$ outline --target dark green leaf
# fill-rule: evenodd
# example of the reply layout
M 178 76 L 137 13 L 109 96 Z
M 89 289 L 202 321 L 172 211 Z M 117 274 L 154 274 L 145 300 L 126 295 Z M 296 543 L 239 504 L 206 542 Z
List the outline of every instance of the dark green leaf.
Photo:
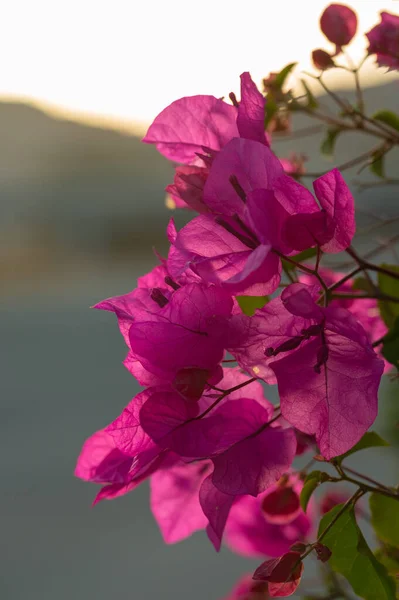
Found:
M 371 431 L 372 432 L 366 432 L 358 443 L 354 446 L 346 453 L 335 458 L 335 461 L 340 465 L 344 459 L 353 454 L 361 450 L 373 447 L 389 446 L 389 444 L 375 432 Z
M 382 563 L 390 574 L 397 575 L 399 572 L 399 549 L 390 546 L 384 545 L 383 547 L 378 549 L 375 553 L 377 560 Z
M 293 62 L 284 67 L 278 74 L 275 79 L 273 83 L 273 87 L 277 89 L 281 89 L 285 82 L 288 76 L 295 67 L 297 64 L 297 62 Z
M 321 471 L 316 470 L 308 474 L 304 482 L 304 485 L 300 494 L 300 505 L 305 513 L 311 496 L 315 490 L 320 484 L 330 480 L 330 476 L 326 473 Z
M 278 106 L 276 101 L 272 93 L 270 92 L 269 92 L 266 98 L 265 111 L 265 120 L 264 125 L 266 130 L 271 121 L 278 110 Z
M 262 308 L 269 302 L 270 298 L 267 296 L 237 296 L 237 300 L 240 307 L 243 313 L 249 316 L 252 316 L 256 310 Z
M 381 292 L 399 299 L 399 280 L 393 278 L 383 273 L 378 273 L 378 285 Z M 390 329 L 394 324 L 395 320 L 399 315 L 399 303 L 392 303 L 384 301 L 379 301 L 378 303 L 381 316 L 385 323 Z M 399 267 L 395 265 L 382 264 L 381 266 L 399 274 Z
M 373 527 L 379 539 L 394 546 L 399 546 L 399 501 L 377 493 L 373 493 L 370 497 L 369 502 L 371 513 L 371 518 Z
M 372 118 L 388 125 L 395 130 L 399 131 L 399 116 L 393 112 L 388 110 L 381 110 L 374 114 Z
M 320 149 L 322 154 L 330 156 L 333 154 L 336 140 L 341 130 L 338 128 L 331 128 L 327 130 L 326 136 L 322 142 Z
M 372 173 L 381 178 L 384 178 L 385 174 L 384 173 L 384 160 L 385 154 L 380 151 L 377 151 L 371 155 L 371 162 L 369 168 Z
M 305 92 L 307 99 L 307 107 L 308 109 L 312 109 L 317 108 L 318 104 L 318 103 L 307 83 L 304 79 L 301 79 L 301 82 L 305 90 Z
M 298 263 L 302 263 L 316 256 L 317 254 L 317 248 L 310 248 L 296 255 L 290 257 L 290 260 Z M 291 271 L 297 267 L 290 262 L 283 259 L 282 261 L 285 271 Z
M 396 367 L 399 371 L 399 317 L 397 317 L 393 325 L 389 331 L 384 338 L 382 349 L 382 354 L 386 360 Z
M 337 518 L 331 528 L 322 539 L 323 543 L 333 552 L 328 564 L 334 571 L 344 576 L 348 581 L 357 595 L 366 600 L 395 600 L 395 582 L 388 574 L 385 568 L 375 557 L 368 546 L 356 521 L 353 506 L 349 507 L 344 513 L 336 518 L 343 505 L 342 504 L 335 507 L 321 519 L 318 536 Z
M 364 277 L 359 277 L 354 280 L 352 287 L 353 290 L 359 290 L 367 292 L 367 293 L 374 292 L 374 290 L 368 279 Z

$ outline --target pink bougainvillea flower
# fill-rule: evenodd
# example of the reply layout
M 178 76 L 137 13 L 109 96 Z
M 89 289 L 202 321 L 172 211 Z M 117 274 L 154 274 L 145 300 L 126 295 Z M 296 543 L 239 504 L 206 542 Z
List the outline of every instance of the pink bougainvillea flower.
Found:
M 255 581 L 262 581 L 268 583 L 268 592 L 271 598 L 276 597 L 286 597 L 292 595 L 298 587 L 304 568 L 298 552 L 291 552 L 285 554 L 279 558 L 268 560 L 261 564 L 256 570 L 253 576 Z
M 146 370 L 165 380 L 179 384 L 183 371 L 187 376 L 189 368 L 197 381 L 201 380 L 196 371 L 208 371 L 209 379 L 214 375 L 223 357 L 229 320 L 233 305 L 231 297 L 223 290 L 217 287 L 198 284 L 189 284 L 176 290 L 167 302 L 162 305 L 161 310 L 143 315 L 134 320 L 129 330 L 129 341 L 131 350 Z M 199 386 L 194 395 L 197 399 L 201 396 L 204 386 Z
M 292 284 L 282 292 L 281 297 L 270 302 L 249 320 L 244 317 L 235 317 L 247 332 L 247 339 L 243 345 L 232 350 L 240 365 L 270 382 L 270 369 L 274 372 L 278 384 L 283 417 L 293 426 L 306 434 L 315 435 L 321 454 L 328 459 L 346 452 L 357 442 L 374 421 L 377 414 L 377 392 L 384 365 L 374 352 L 363 328 L 350 312 L 338 306 L 321 307 L 316 304 L 317 287 Z
M 338 189 L 332 191 L 333 196 L 323 190 L 322 201 L 332 216 L 325 217 L 312 195 L 306 188 L 284 173 L 282 164 L 268 147 L 252 140 L 234 139 L 218 154 L 213 162 L 204 190 L 203 200 L 214 215 L 202 215 L 194 219 L 179 232 L 174 242 L 174 253 L 168 264 L 172 277 L 180 277 L 185 270 L 190 269 L 206 281 L 221 285 L 234 295 L 240 294 L 265 295 L 275 290 L 280 280 L 281 262 L 278 253 L 291 254 L 297 252 L 296 245 L 312 247 L 320 241 L 306 231 L 308 221 L 312 218 L 318 220 L 324 236 L 321 241 L 330 243 L 338 227 L 336 222 L 337 202 L 343 203 Z M 306 235 L 306 239 L 297 240 L 297 223 L 286 232 L 286 226 L 297 216 L 304 217 L 306 222 L 302 227 Z M 328 236 L 324 235 L 325 223 L 328 219 Z
M 199 502 L 208 521 L 207 531 L 212 544 L 219 550 L 224 529 L 231 507 L 237 496 L 248 494 L 255 496 L 272 486 L 290 466 L 295 455 L 296 443 L 295 435 L 292 429 L 278 427 L 276 423 L 268 424 L 273 414 L 273 407 L 264 399 L 260 384 L 252 381 L 246 386 L 241 386 L 249 379 L 237 369 L 225 369 L 225 375 L 219 384 L 219 389 L 234 390 L 225 396 L 205 393 L 197 403 L 188 402 L 175 392 L 159 389 L 147 390 L 147 395 L 139 414 L 140 425 L 158 448 L 167 449 L 187 460 L 195 460 L 198 465 L 210 464 L 212 468 L 184 473 L 188 481 L 181 483 L 195 495 L 194 490 L 199 490 Z M 168 499 L 167 515 L 178 515 L 179 507 L 173 505 L 173 498 L 179 498 L 176 489 L 184 468 L 179 468 L 177 483 L 173 483 L 174 473 L 154 476 L 156 481 L 162 481 L 174 489 L 165 492 Z M 181 539 L 186 536 L 184 526 L 176 525 L 176 530 L 169 536 Z M 131 437 L 128 414 L 122 424 L 127 438 Z M 197 524 L 202 522 L 194 508 L 193 521 Z M 161 527 L 169 528 L 168 522 Z M 123 445 L 121 450 L 128 451 Z
M 270 487 L 267 491 L 255 498 L 247 496 L 238 499 L 232 507 L 226 526 L 226 539 L 229 546 L 235 551 L 246 556 L 269 556 L 276 557 L 289 551 L 292 544 L 304 540 L 311 530 L 311 516 L 313 512 L 313 502 L 308 507 L 307 514 L 304 513 L 297 502 L 302 485 L 296 477 L 290 477 L 284 486 L 276 484 Z M 280 503 L 278 507 L 273 507 L 271 502 L 281 490 L 288 490 L 292 492 L 291 503 Z
M 315 304 L 308 290 L 301 284 L 293 284 L 283 291 L 282 302 L 287 310 L 298 317 L 307 317 L 313 321 L 313 326 L 304 329 L 303 339 L 297 338 L 296 347 L 287 352 L 282 352 L 280 358 L 270 364 L 277 378 L 281 402 L 282 414 L 289 423 L 305 433 L 315 435 L 321 453 L 328 459 L 346 452 L 357 442 L 375 420 L 377 413 L 377 393 L 383 369 L 383 363 L 374 352 L 361 325 L 347 310 L 329 305 L 325 310 Z
M 140 411 L 140 422 L 147 434 L 158 444 L 171 450 L 181 456 L 192 459 L 211 458 L 214 466 L 212 477 L 213 484 L 222 492 L 233 496 L 247 494 L 256 496 L 272 485 L 290 466 L 295 455 L 296 445 L 295 433 L 291 429 L 278 427 L 275 423 L 267 426 L 273 414 L 273 407 L 262 397 L 261 386 L 255 382 L 216 402 L 204 395 L 198 404 L 187 403 L 179 394 L 163 391 L 153 391 Z M 227 386 L 235 381 L 244 382 L 246 378 L 235 369 L 225 370 L 225 377 L 221 385 Z M 226 371 L 233 371 L 226 377 Z
M 306 210 L 300 211 L 289 219 L 286 224 L 286 240 L 289 245 L 298 252 L 317 245 L 326 253 L 337 253 L 346 249 L 350 244 L 355 233 L 355 216 L 354 199 L 341 174 L 336 168 L 313 181 L 313 186 L 321 207 L 320 211 L 307 214 Z
M 214 392 L 209 394 L 205 393 L 198 403 L 187 403 L 180 395 L 173 392 L 155 391 L 148 398 L 140 413 L 140 421 L 146 432 L 158 443 L 164 445 L 183 457 L 196 459 L 218 455 L 255 432 L 260 423 L 267 423 L 273 415 L 273 406 L 263 397 L 263 389 L 259 382 L 254 381 L 222 398 L 215 401 Z M 224 369 L 223 378 L 218 384 L 218 389 L 227 391 L 248 381 L 248 377 L 236 368 Z M 204 413 L 202 418 L 197 417 Z
M 345 5 L 332 3 L 326 8 L 320 18 L 320 26 L 322 31 L 329 41 L 337 46 L 337 54 L 341 49 L 341 47 L 349 44 L 356 33 L 357 27 L 357 18 L 356 14 L 352 9 Z
M 368 55 L 376 54 L 378 66 L 385 66 L 392 70 L 399 70 L 399 16 L 383 11 L 381 14 L 381 22 L 370 30 L 366 35 L 369 42 Z
M 264 129 L 264 112 L 265 100 L 251 79 L 249 73 L 242 73 L 241 78 L 241 101 L 238 106 L 234 106 L 212 96 L 201 95 L 183 98 L 174 102 L 160 113 L 153 122 L 143 140 L 146 143 L 154 143 L 159 152 L 171 160 L 186 164 L 191 164 L 198 160 L 198 154 L 202 155 L 207 153 L 211 155 L 220 150 L 233 138 L 246 137 L 267 144 Z
M 270 597 L 268 593 L 268 586 L 267 582 L 258 581 L 254 581 L 251 575 L 244 575 L 239 581 L 228 596 L 223 599 L 226 600 L 268 600 Z
M 150 504 L 152 512 L 159 526 L 165 542 L 169 544 L 175 543 L 206 527 L 208 520 L 201 507 L 199 499 L 199 491 L 204 480 L 212 469 L 209 461 L 201 461 L 191 464 L 178 464 L 168 469 L 160 470 L 153 474 L 150 481 L 151 493 Z
M 368 340 L 372 343 L 382 338 L 387 332 L 387 328 L 380 315 L 377 300 L 372 298 L 336 298 L 331 301 L 331 306 L 340 306 L 350 311 L 363 327 L 368 337 Z M 326 269 L 320 269 L 319 272 L 327 286 L 331 286 L 345 277 L 344 273 L 337 272 Z M 341 293 L 356 294 L 361 294 L 361 290 L 354 289 L 354 279 L 348 279 L 334 291 Z M 317 280 L 312 276 L 305 274 L 301 274 L 298 280 L 308 285 L 317 283 Z M 390 370 L 393 366 L 380 355 L 380 349 L 375 350 L 384 362 L 384 373 Z

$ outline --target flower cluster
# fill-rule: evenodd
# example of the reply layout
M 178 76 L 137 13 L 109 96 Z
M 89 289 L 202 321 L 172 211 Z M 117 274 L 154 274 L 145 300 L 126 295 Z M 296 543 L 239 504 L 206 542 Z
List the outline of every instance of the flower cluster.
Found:
M 115 313 L 128 350 L 124 365 L 144 388 L 114 421 L 90 437 L 83 446 L 76 469 L 76 476 L 102 485 L 93 503 L 125 494 L 149 478 L 151 489 L 151 507 L 166 543 L 175 543 L 204 528 L 217 551 L 223 539 L 236 551 L 249 556 L 272 557 L 238 585 L 231 598 L 254 599 L 290 595 L 297 587 L 303 570 L 301 556 L 312 527 L 313 502 L 304 511 L 298 499 L 304 482 L 293 466 L 294 457 L 310 449 L 328 462 L 352 449 L 376 419 L 379 382 L 387 366 L 371 345 L 387 332 L 373 298 L 356 297 L 352 278 L 318 267 L 323 256 L 349 250 L 355 231 L 354 199 L 340 171 L 333 169 L 313 181 L 313 194 L 294 177 L 304 168 L 278 159 L 271 148 L 273 124 L 266 133 L 267 100 L 246 72 L 241 74 L 241 100 L 230 94 L 230 102 L 206 94 L 178 99 L 156 117 L 143 141 L 155 145 L 160 153 L 176 164 L 174 181 L 166 188 L 175 206 L 194 211 L 194 217 L 178 232 L 172 220 L 168 225 L 169 253 L 150 273 L 140 278 L 134 291 L 102 301 L 95 308 Z M 356 32 L 356 16 L 349 8 L 332 4 L 322 16 L 321 28 L 339 53 Z M 395 67 L 396 46 L 387 44 L 381 24 L 369 32 L 370 52 L 376 53 L 380 63 Z M 281 404 L 273 405 L 264 397 L 265 385 L 277 385 Z M 316 255 L 316 265 L 298 263 L 298 255 L 304 252 Z M 314 546 L 320 560 L 328 560 L 330 551 L 321 544 Z M 399 23 L 383 14 L 383 25 L 391 31 Z M 302 272 L 298 279 L 288 273 L 292 264 Z M 251 298 L 258 303 L 256 311 L 244 309 Z M 288 282 L 282 279 L 283 271 L 290 276 Z

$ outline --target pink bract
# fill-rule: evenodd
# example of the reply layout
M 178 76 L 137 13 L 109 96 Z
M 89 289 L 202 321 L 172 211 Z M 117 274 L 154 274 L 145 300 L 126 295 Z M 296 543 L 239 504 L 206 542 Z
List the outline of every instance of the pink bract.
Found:
M 150 479 L 151 493 L 150 505 L 154 516 L 158 523 L 165 542 L 170 544 L 183 540 L 195 531 L 206 528 L 208 521 L 202 510 L 199 499 L 199 491 L 204 480 L 211 469 L 210 463 L 202 461 L 198 463 L 177 465 L 169 469 L 157 471 Z
M 311 518 L 314 507 L 310 504 L 306 515 L 300 508 L 289 514 L 281 515 L 283 522 L 277 523 L 270 522 L 270 515 L 266 514 L 263 508 L 264 501 L 281 488 L 278 482 L 256 498 L 246 496 L 237 500 L 230 513 L 226 526 L 226 539 L 229 546 L 235 551 L 246 556 L 269 556 L 276 557 L 288 552 L 292 544 L 306 539 L 312 529 Z M 287 481 L 297 497 L 302 487 L 299 481 L 294 478 Z
M 388 331 L 384 322 L 381 318 L 377 300 L 372 298 L 363 298 L 359 299 L 353 298 L 335 298 L 329 303 L 333 306 L 339 306 L 346 309 L 357 319 L 364 329 L 367 335 L 369 342 L 372 343 L 382 338 Z M 320 269 L 319 272 L 327 286 L 331 286 L 341 280 L 346 274 L 326 269 Z M 361 290 L 354 289 L 354 279 L 349 279 L 334 290 L 336 291 L 351 294 L 361 293 Z M 301 274 L 298 280 L 308 285 L 313 284 L 317 284 L 317 279 L 306 274 Z M 376 349 L 377 353 L 384 362 L 384 373 L 388 372 L 393 366 L 380 355 L 380 350 Z
M 238 108 L 212 96 L 198 96 L 186 97 L 176 101 L 166 108 L 157 116 L 143 140 L 146 143 L 154 143 L 159 152 L 171 160 L 187 164 L 191 164 L 198 159 L 198 155 L 207 154 L 211 155 L 220 150 L 233 138 L 244 137 L 267 143 L 264 128 L 264 110 L 265 100 L 256 87 L 248 73 L 242 73 L 241 78 L 241 101 Z
M 378 66 L 387 66 L 389 70 L 399 70 L 399 16 L 383 11 L 381 13 L 381 22 L 369 31 L 366 35 L 368 39 L 369 43 L 368 53 L 376 55 Z
M 339 4 L 330 4 L 323 13 L 320 19 L 320 25 L 322 31 L 329 41 L 337 46 L 337 51 L 343 46 L 348 45 L 356 33 L 357 27 L 357 18 L 356 14 L 352 9 L 345 5 Z
M 278 384 L 283 417 L 293 426 L 304 433 L 315 436 L 321 452 L 328 459 L 346 452 L 356 443 L 372 424 L 377 414 L 377 393 L 383 369 L 383 363 L 374 352 L 361 325 L 348 311 L 340 307 L 330 306 L 325 309 L 314 303 L 316 288 L 293 283 L 283 291 L 281 297 L 270 302 L 250 319 L 234 317 L 247 333 L 244 344 L 231 350 L 241 366 L 270 382 L 270 368 L 274 373 Z

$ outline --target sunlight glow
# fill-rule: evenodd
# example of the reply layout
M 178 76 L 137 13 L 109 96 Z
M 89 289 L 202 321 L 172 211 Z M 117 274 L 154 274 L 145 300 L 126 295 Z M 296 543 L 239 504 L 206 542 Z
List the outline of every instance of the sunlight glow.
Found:
M 29 99 L 47 105 L 67 116 L 77 113 L 85 120 L 110 121 L 122 127 L 149 123 L 159 111 L 176 98 L 186 95 L 209 93 L 220 97 L 238 89 L 239 74 L 248 69 L 257 83 L 270 71 L 279 70 L 289 62 L 298 61 L 302 69 L 311 70 L 310 53 L 315 47 L 332 48 L 318 29 L 318 18 L 329 2 L 322 0 L 297 1 L 255 0 L 201 0 L 191 4 L 185 0 L 113 0 L 71 0 L 64 2 L 49 0 L 10 0 L 1 7 L 2 31 L 0 42 L 2 61 L 0 93 L 3 97 Z M 379 21 L 378 13 L 383 10 L 399 13 L 399 1 L 353 0 L 348 2 L 359 14 L 359 33 L 350 48 L 351 56 L 358 61 L 363 55 L 366 41 L 362 34 Z M 364 70 L 363 85 L 381 83 L 383 70 L 374 71 L 371 59 Z M 341 73 L 332 75 L 335 87 L 350 85 L 349 79 Z

